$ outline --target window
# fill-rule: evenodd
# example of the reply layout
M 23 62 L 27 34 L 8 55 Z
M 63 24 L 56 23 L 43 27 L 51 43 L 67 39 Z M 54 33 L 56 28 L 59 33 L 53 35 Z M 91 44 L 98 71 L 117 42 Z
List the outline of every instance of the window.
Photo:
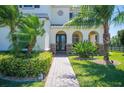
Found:
M 73 18 L 73 13 L 69 13 L 69 19 Z
M 40 5 L 19 5 L 20 8 L 29 9 L 40 8 Z
M 19 8 L 22 8 L 22 5 L 19 5 Z
M 24 7 L 31 8 L 34 6 L 32 5 L 24 5 Z
M 21 8 L 24 9 L 33 9 L 35 7 L 32 5 L 22 5 Z
M 34 5 L 34 8 L 40 8 L 40 5 Z

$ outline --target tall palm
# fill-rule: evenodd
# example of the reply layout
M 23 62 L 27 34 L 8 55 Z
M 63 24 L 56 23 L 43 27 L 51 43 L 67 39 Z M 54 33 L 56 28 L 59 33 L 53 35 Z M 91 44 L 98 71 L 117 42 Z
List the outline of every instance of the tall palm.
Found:
M 17 31 L 16 30 L 16 29 L 19 19 L 18 21 L 19 17 L 20 14 L 17 6 L 9 5 L 1 5 L 0 8 L 0 26 L 8 26 L 10 30 L 10 35 L 11 33 L 10 37 L 11 35 L 12 44 L 14 47 L 14 49 L 17 49 L 16 41 L 16 37 L 12 34 Z
M 120 15 L 115 14 L 117 15 L 113 18 L 114 11 L 115 7 L 114 5 L 100 5 L 94 6 L 96 5 L 88 6 L 84 6 L 86 5 L 82 6 L 81 5 L 81 9 L 79 15 L 77 16 L 67 23 L 64 25 L 72 25 L 81 26 L 85 28 L 93 27 L 97 27 L 102 26 L 104 30 L 103 38 L 104 48 L 104 60 L 107 62 L 109 62 L 109 53 L 108 55 L 109 47 L 109 43 L 110 39 L 109 28 L 111 23 L 113 23 L 113 22 L 118 24 L 119 23 L 123 23 L 124 20 L 122 21 L 123 20 L 119 18 L 122 17 L 124 19 L 124 15 L 123 17 L 121 13 L 121 17 Z
M 35 45 L 37 36 L 43 36 L 44 32 L 45 34 L 44 25 L 44 21 L 41 21 L 37 16 L 31 15 L 29 15 L 25 17 L 22 17 L 19 25 L 19 29 L 20 31 L 14 34 L 19 35 L 17 36 L 22 38 L 20 38 L 22 42 L 25 41 L 26 41 L 28 49 L 28 53 L 30 54 L 31 53 L 33 48 Z

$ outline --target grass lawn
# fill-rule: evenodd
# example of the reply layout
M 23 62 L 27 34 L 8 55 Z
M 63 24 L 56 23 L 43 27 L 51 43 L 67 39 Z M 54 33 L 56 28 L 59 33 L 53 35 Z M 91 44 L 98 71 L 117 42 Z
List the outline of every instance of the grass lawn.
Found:
M 44 81 L 34 82 L 28 82 L 22 83 L 10 81 L 0 79 L 0 87 L 44 87 L 44 83 L 45 85 Z
M 93 62 L 91 61 L 93 60 L 76 60 L 77 56 L 69 56 L 69 59 L 76 74 L 78 80 L 80 84 L 80 86 L 85 87 L 100 87 L 104 86 L 105 87 L 124 86 L 124 58 L 123 53 L 117 52 L 111 52 L 110 58 L 111 60 L 115 60 L 119 62 L 120 62 L 120 64 L 115 66 L 111 65 L 107 65 L 97 64 Z M 97 56 L 96 58 L 100 59 L 104 58 L 102 56 Z

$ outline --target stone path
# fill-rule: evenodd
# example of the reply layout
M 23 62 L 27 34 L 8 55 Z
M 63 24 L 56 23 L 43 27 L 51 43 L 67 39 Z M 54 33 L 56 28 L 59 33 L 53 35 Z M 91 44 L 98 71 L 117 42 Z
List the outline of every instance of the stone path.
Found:
M 45 86 L 46 87 L 79 87 L 79 84 L 75 76 L 75 74 L 72 68 L 68 58 L 66 55 L 58 54 L 54 57 L 52 65 L 50 69 L 50 72 L 49 72 Z

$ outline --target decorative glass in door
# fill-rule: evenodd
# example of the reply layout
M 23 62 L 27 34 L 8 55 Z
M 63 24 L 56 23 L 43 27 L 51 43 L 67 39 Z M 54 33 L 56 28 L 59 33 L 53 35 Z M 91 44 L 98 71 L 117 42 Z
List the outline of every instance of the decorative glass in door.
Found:
M 56 37 L 56 50 L 59 51 L 65 51 L 66 49 L 66 35 L 64 34 L 57 34 Z

